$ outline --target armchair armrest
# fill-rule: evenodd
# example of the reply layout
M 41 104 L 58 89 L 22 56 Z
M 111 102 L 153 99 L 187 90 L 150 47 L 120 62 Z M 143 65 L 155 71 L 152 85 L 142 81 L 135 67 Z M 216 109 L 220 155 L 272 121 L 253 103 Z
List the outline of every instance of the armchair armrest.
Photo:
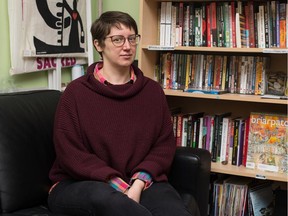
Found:
M 177 147 L 176 152 L 174 159 L 169 176 L 169 181 L 180 194 L 188 208 L 196 208 L 190 205 L 190 199 L 195 199 L 196 203 L 198 206 L 201 216 L 208 215 L 209 189 L 210 176 L 211 164 L 211 155 L 208 150 L 188 147 Z

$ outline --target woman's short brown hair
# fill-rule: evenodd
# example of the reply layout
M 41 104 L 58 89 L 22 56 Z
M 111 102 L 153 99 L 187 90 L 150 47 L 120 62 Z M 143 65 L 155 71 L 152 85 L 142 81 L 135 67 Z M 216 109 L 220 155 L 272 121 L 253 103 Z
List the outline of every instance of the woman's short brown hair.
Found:
M 106 37 L 110 32 L 112 27 L 120 28 L 120 24 L 121 24 L 135 31 L 135 34 L 138 34 L 138 30 L 136 22 L 130 15 L 124 12 L 116 11 L 108 11 L 103 13 L 102 13 L 100 17 L 93 22 L 90 30 L 92 37 L 93 41 L 98 40 L 100 46 L 104 46 L 104 41 Z

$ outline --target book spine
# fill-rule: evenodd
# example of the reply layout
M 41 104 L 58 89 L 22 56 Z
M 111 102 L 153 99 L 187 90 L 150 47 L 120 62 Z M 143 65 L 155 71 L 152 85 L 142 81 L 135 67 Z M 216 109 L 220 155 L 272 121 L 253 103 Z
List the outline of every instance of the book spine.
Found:
M 198 132 L 199 131 L 198 135 L 199 133 L 198 138 L 198 148 L 201 148 L 202 150 L 203 146 L 203 125 L 204 117 L 200 117 L 199 120 Z
M 245 122 L 245 126 L 244 139 L 243 150 L 242 165 L 246 167 L 247 156 L 248 146 L 249 130 L 250 117 L 246 118 Z
M 216 2 L 211 2 L 210 6 L 211 12 L 211 41 L 212 47 L 217 47 L 217 23 L 216 6 Z
M 218 42 L 217 45 L 219 47 L 223 47 L 224 45 L 224 22 L 223 7 L 222 3 L 218 3 L 220 4 L 216 5 L 216 10 L 217 24 L 216 22 L 217 28 L 216 26 L 217 30 L 217 37 L 218 35 L 217 42 Z
M 161 2 L 160 17 L 160 37 L 159 42 L 160 40 L 160 46 L 165 46 L 165 37 L 166 33 L 165 35 L 166 25 L 166 2 Z
M 245 125 L 244 127 L 245 121 L 242 119 L 240 119 L 239 130 L 238 137 L 238 141 L 237 158 L 236 165 L 239 166 L 242 164 L 243 150 L 244 137 Z
M 195 46 L 202 46 L 202 9 L 200 8 L 195 8 L 195 23 L 194 21 L 195 25 Z
M 210 5 L 209 2 L 206 6 L 206 22 L 207 36 L 207 40 L 206 38 L 207 43 L 207 47 L 211 47 L 212 46 L 211 39 L 211 12 Z
M 238 149 L 239 133 L 239 122 L 236 118 L 234 121 L 234 127 L 233 142 L 232 160 L 232 165 L 237 165 L 237 155 Z
M 279 48 L 280 46 L 280 34 L 279 21 L 280 5 L 279 1 L 277 0 L 276 3 L 276 47 Z
M 228 2 L 224 2 L 223 4 L 223 8 L 224 12 L 223 10 L 224 20 L 224 30 L 225 34 L 224 35 L 224 47 L 231 47 L 230 40 L 230 35 L 231 29 L 230 25 L 231 15 L 229 8 L 229 6 Z
M 232 118 L 231 121 L 229 123 L 229 151 L 228 160 L 228 164 L 232 164 L 232 158 L 234 146 L 234 121 Z
M 265 37 L 265 47 L 268 48 L 270 47 L 271 34 L 270 25 L 270 8 L 268 8 L 267 4 L 270 4 L 268 3 L 264 5 L 264 21 Z
M 236 20 L 235 16 L 236 12 L 235 11 L 235 3 L 234 1 L 230 3 L 231 7 L 231 23 L 232 29 L 231 27 L 232 33 L 232 47 L 235 48 L 237 47 L 236 42 L 236 22 L 235 18 Z
M 187 124 L 188 118 L 185 116 L 183 116 L 182 119 L 182 133 L 181 146 L 182 146 L 186 147 L 187 145 Z
M 191 6 L 187 5 L 184 5 L 184 16 L 183 31 L 183 46 L 189 46 L 189 28 L 190 20 L 189 22 L 190 16 L 190 12 L 189 7 Z
M 254 31 L 255 33 L 254 17 L 254 2 L 250 1 L 248 1 L 248 8 L 249 14 L 248 18 L 249 26 L 249 47 L 251 48 L 255 48 L 255 35 Z
M 229 122 L 229 118 L 225 117 L 226 118 L 223 118 L 222 128 L 221 145 L 220 156 L 220 160 L 221 164 L 223 162 L 228 162 L 228 157 L 225 157 L 229 155 L 227 153 L 229 150 L 229 146 L 227 145 L 228 141 L 228 136 Z
M 184 4 L 185 3 L 181 2 L 179 4 L 179 14 L 178 12 L 179 19 L 178 17 L 179 23 L 179 46 L 183 46 L 183 31 L 184 15 Z
M 207 23 L 206 8 L 206 3 L 203 3 L 201 8 L 202 16 L 202 25 L 201 23 L 202 30 L 201 28 L 202 32 L 202 46 L 205 47 L 207 46 Z
M 176 135 L 176 146 L 181 146 L 182 138 L 182 116 L 183 115 L 179 114 L 177 116 L 177 128 L 176 132 L 177 130 Z
M 190 3 L 189 4 L 189 16 L 190 14 L 189 23 L 189 46 L 194 46 L 195 44 L 195 33 L 194 26 L 195 14 L 194 3 L 192 2 Z
M 285 18 L 286 14 L 286 5 L 285 3 L 281 3 L 280 5 L 279 20 L 280 42 L 280 48 L 286 48 L 286 16 Z
M 217 115 L 215 115 L 214 122 L 214 129 L 213 142 L 212 153 L 212 162 L 216 162 L 219 161 L 220 154 L 221 150 L 220 151 L 221 140 L 222 128 L 221 117 Z M 219 154 L 219 158 L 218 156 Z
M 214 138 L 214 127 L 215 125 L 214 120 L 214 116 L 211 116 L 210 121 L 210 135 L 209 146 L 209 150 L 212 155 L 213 142 Z

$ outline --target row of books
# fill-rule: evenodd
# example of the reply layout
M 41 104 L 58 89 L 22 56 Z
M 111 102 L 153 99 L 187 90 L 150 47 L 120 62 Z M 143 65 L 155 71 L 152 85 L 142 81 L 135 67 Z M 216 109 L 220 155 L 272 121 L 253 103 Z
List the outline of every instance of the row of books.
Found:
M 203 148 L 211 151 L 211 161 L 238 166 L 242 165 L 248 168 L 281 173 L 288 173 L 287 167 L 288 159 L 288 139 L 287 135 L 288 117 L 282 114 L 262 113 L 251 112 L 250 117 L 238 117 L 229 112 L 213 114 L 206 114 L 202 112 L 190 113 L 176 113 L 172 114 L 172 119 L 174 132 L 177 146 L 187 146 L 195 148 Z
M 158 80 L 165 89 L 181 89 L 185 90 L 189 89 L 216 90 L 221 90 L 233 93 L 263 95 L 265 92 L 265 84 L 266 72 L 269 67 L 269 57 L 259 56 L 222 55 L 202 54 L 186 54 L 178 53 L 164 52 L 160 54 L 160 64 L 157 68 L 156 73 Z
M 206 2 L 161 2 L 161 6 L 159 10 L 159 44 L 162 46 L 202 46 L 208 47 L 257 48 L 288 48 L 288 35 L 286 34 L 288 27 L 288 13 L 286 1 L 253 1 L 248 1 Z
M 275 211 L 275 204 L 273 190 L 272 186 L 272 182 L 268 181 L 254 180 L 250 178 L 241 177 L 237 176 L 229 176 L 231 177 L 218 178 L 212 182 L 212 198 L 210 204 L 211 208 L 210 213 L 211 216 L 232 216 L 236 215 L 241 216 L 253 216 L 260 215 L 273 216 Z

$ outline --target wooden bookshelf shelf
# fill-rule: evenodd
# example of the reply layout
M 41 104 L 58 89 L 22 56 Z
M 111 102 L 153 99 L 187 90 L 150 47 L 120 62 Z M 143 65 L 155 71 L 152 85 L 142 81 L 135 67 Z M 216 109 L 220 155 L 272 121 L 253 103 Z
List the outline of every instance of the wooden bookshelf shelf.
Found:
M 159 47 L 158 51 L 161 50 L 165 50 L 165 49 L 173 51 L 184 51 L 211 52 L 236 53 L 246 53 L 244 54 L 253 53 L 264 53 L 283 54 L 288 53 L 288 49 L 274 48 L 236 48 L 216 47 L 199 47 L 183 46 L 180 46 L 176 47 Z M 156 47 L 156 45 L 154 49 L 149 48 L 152 46 L 153 48 L 153 45 L 146 45 L 142 46 L 142 49 L 153 50 L 157 50 Z
M 186 97 L 197 98 L 208 99 L 223 100 L 238 101 L 249 102 L 264 103 L 273 104 L 277 104 L 288 105 L 288 101 L 287 100 L 277 99 L 264 99 L 260 97 L 262 96 L 239 94 L 235 94 L 227 93 L 218 95 L 210 94 L 203 94 L 195 93 L 183 92 L 182 90 L 178 90 L 164 89 L 165 94 L 168 96 L 173 96 Z
M 260 179 L 271 180 L 284 182 L 288 182 L 288 175 L 286 174 L 282 174 L 270 172 L 261 171 L 257 170 L 247 169 L 247 168 L 243 166 L 225 165 L 224 165 L 220 163 L 212 163 L 211 166 L 211 171 L 217 173 L 227 174 L 232 175 L 242 176 Z

